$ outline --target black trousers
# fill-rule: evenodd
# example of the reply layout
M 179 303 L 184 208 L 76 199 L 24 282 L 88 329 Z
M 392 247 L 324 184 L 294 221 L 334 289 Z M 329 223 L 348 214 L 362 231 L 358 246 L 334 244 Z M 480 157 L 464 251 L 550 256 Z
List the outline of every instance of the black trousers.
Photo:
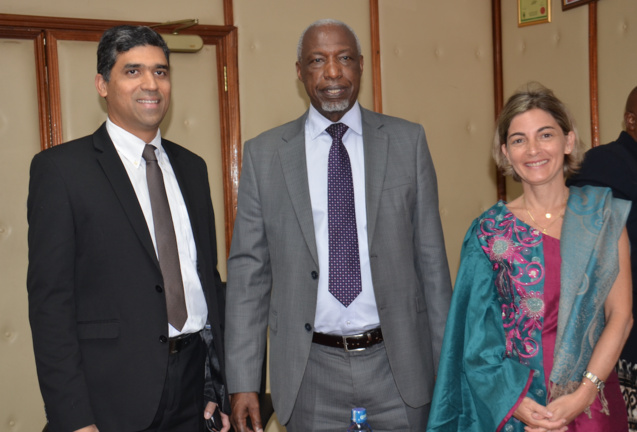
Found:
M 205 358 L 206 352 L 204 343 L 199 335 L 194 335 L 191 342 L 178 353 L 170 355 L 164 388 L 157 413 L 150 428 L 139 432 L 199 432 L 204 431 L 205 425 L 203 415 L 204 407 L 203 403 Z

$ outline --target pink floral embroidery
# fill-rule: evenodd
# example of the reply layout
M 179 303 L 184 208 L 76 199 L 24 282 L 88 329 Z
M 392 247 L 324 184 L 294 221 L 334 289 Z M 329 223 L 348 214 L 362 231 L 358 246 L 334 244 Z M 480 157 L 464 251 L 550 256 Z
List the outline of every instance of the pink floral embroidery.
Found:
M 489 247 L 484 250 L 489 253 L 489 256 L 492 261 L 498 261 L 505 260 L 510 261 L 515 258 L 520 247 L 515 245 L 509 236 L 495 236 L 488 240 Z
M 535 291 L 530 291 L 528 295 L 520 300 L 520 306 L 524 314 L 530 318 L 536 320 L 543 318 L 545 309 L 543 294 Z
M 491 210 L 488 216 L 481 221 L 479 238 L 497 276 L 495 282 L 501 302 L 502 318 L 506 341 L 506 356 L 519 356 L 520 362 L 535 356 L 540 352 L 540 346 L 536 338 L 542 330 L 545 308 L 541 284 L 544 278 L 544 268 L 540 260 L 532 255 L 542 243 L 541 234 L 536 230 L 530 229 L 515 218 L 513 214 L 507 211 L 500 213 L 496 210 Z

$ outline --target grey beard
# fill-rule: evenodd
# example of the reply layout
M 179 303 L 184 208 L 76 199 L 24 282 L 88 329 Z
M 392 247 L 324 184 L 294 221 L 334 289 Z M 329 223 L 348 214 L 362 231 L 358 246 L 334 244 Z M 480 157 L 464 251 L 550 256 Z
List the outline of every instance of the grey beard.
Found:
M 347 100 L 342 100 L 344 101 L 332 102 L 324 102 L 322 103 L 322 107 L 323 111 L 328 112 L 339 112 L 346 111 L 349 107 L 349 101 Z

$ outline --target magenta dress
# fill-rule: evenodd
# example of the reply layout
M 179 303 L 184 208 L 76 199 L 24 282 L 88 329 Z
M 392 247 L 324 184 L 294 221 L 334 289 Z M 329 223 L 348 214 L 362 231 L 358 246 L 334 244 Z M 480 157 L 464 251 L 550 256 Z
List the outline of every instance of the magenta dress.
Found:
M 560 291 L 560 270 L 561 266 L 560 247 L 560 240 L 543 234 L 543 245 L 545 261 L 544 303 L 545 307 L 544 326 L 542 332 L 543 363 L 547 388 L 549 388 L 548 379 L 552 370 L 557 328 Z M 610 416 L 601 412 L 602 406 L 598 396 L 591 406 L 591 420 L 586 413 L 580 414 L 568 427 L 568 432 L 628 432 L 628 426 L 624 402 L 616 373 L 614 369 L 606 380 L 604 392 L 608 402 Z

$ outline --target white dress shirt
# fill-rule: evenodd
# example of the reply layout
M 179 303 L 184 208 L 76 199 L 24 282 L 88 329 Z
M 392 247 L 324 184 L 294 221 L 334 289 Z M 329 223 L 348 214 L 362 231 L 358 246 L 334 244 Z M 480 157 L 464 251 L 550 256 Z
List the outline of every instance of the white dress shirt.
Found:
M 352 171 L 361 271 L 362 291 L 347 308 L 329 292 L 329 245 L 327 188 L 329 151 L 332 144 L 332 137 L 324 130 L 333 123 L 324 117 L 311 105 L 305 126 L 305 144 L 308 178 L 319 261 L 320 272 L 319 276 L 317 304 L 314 327 L 316 332 L 340 335 L 349 335 L 361 333 L 379 326 L 379 320 L 373 288 L 368 249 L 365 186 L 364 152 L 362 130 L 361 111 L 357 101 L 338 123 L 345 123 L 349 128 L 343 137 L 343 143 L 349 155 Z
M 189 217 L 183 197 L 173 170 L 167 155 L 161 144 L 160 130 L 150 143 L 156 147 L 155 151 L 163 176 L 172 217 L 175 230 L 184 289 L 188 318 L 181 332 L 169 324 L 169 337 L 196 332 L 203 328 L 207 320 L 207 307 L 201 283 L 197 270 L 197 252 Z M 152 211 L 146 176 L 146 163 L 142 156 L 144 148 L 147 143 L 113 123 L 108 118 L 106 125 L 110 137 L 127 172 L 146 220 L 151 237 L 157 254 L 157 248 Z

